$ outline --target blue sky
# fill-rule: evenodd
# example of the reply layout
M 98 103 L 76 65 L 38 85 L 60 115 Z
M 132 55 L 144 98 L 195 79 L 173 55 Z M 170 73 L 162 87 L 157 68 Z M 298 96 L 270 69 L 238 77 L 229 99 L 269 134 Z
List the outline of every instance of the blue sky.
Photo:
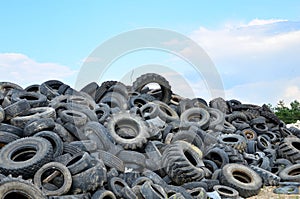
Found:
M 236 98 L 246 102 L 259 103 L 270 102 L 274 104 L 281 99 L 287 101 L 300 98 L 300 72 L 298 68 L 300 63 L 299 55 L 300 51 L 300 1 L 257 0 L 245 1 L 118 1 L 2 1 L 0 3 L 0 80 L 16 82 L 24 86 L 35 83 L 40 83 L 48 79 L 61 79 L 71 85 L 75 84 L 77 74 L 84 61 L 94 49 L 107 40 L 121 33 L 139 28 L 152 27 L 172 30 L 185 35 L 198 43 L 212 59 L 223 81 L 226 98 Z M 202 77 L 196 77 L 189 65 L 175 56 L 159 51 L 145 51 L 133 53 L 119 59 L 106 73 L 106 78 L 120 79 L 134 67 L 151 63 L 162 64 L 170 67 L 179 72 L 192 89 L 194 95 L 210 99 Z M 178 77 L 170 75 L 168 77 L 176 92 L 183 95 L 190 95 L 183 86 L 177 86 Z

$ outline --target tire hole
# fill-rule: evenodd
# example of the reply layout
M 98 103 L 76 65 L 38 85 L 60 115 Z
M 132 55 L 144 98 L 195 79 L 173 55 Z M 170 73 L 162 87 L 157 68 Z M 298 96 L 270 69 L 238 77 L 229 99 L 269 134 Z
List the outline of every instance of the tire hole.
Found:
M 218 190 L 219 192 L 232 195 L 233 193 L 233 191 L 225 188 L 219 188 Z
M 19 149 L 12 153 L 11 157 L 11 161 L 12 160 L 16 162 L 21 162 L 29 160 L 35 156 L 37 151 L 36 150 L 35 148 L 27 147 L 28 148 L 23 148 Z
M 11 192 L 7 194 L 2 198 L 5 199 L 30 199 L 32 198 L 24 193 L 16 192 Z
M 29 101 L 39 100 L 38 99 L 38 98 L 34 96 L 30 95 L 24 95 L 19 97 L 21 98 L 19 99 L 25 99 Z
M 246 173 L 238 171 L 235 171 L 232 173 L 234 178 L 239 181 L 243 183 L 250 183 L 252 180 L 251 179 Z
M 185 156 L 193 166 L 196 166 L 197 165 L 197 161 L 196 160 L 190 151 L 185 151 L 184 154 Z
M 115 131 L 121 138 L 128 139 L 132 139 L 136 137 L 139 133 L 139 126 L 135 121 L 127 119 L 123 119 L 123 120 L 118 121 L 115 126 Z
M 294 169 L 289 172 L 288 175 L 293 176 L 295 176 L 300 175 L 300 168 L 296 168 L 298 169 Z
M 298 150 L 300 150 L 300 143 L 298 142 L 292 142 L 292 146 L 294 147 Z
M 226 137 L 222 139 L 224 142 L 238 142 L 238 139 L 234 137 Z

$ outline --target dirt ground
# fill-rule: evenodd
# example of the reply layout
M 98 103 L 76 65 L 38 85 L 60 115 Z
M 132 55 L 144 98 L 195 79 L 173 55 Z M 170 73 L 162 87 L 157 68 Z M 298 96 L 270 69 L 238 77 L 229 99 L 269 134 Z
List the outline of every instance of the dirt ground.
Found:
M 278 194 L 274 194 L 273 191 L 276 187 L 271 187 L 270 186 L 262 188 L 259 194 L 259 195 L 248 198 L 251 199 L 300 199 L 300 194 L 298 195 L 288 195 Z

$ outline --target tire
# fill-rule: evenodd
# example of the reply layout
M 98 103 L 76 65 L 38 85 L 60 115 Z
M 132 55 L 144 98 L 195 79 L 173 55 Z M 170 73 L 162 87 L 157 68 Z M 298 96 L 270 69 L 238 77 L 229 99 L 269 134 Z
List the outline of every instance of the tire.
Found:
M 8 120 L 9 120 L 15 117 L 24 113 L 30 109 L 30 105 L 27 100 L 24 99 L 17 102 L 13 103 L 10 105 L 4 108 L 5 115 L 5 119 Z
M 235 112 L 234 112 L 227 116 L 227 121 L 230 123 L 232 123 L 232 121 L 240 120 L 243 121 L 247 121 L 247 119 L 246 115 L 242 112 L 237 111 Z
M 53 119 L 51 118 L 43 118 L 35 120 L 31 121 L 33 122 L 29 121 L 24 128 L 24 137 L 27 137 L 32 136 L 37 133 L 41 131 L 52 131 L 55 127 L 55 123 Z
M 245 151 L 247 145 L 246 142 L 245 138 L 243 136 L 235 134 L 226 134 L 222 135 L 218 138 L 220 143 L 226 145 L 230 146 L 236 149 L 241 152 Z
M 91 140 L 94 140 L 97 144 L 98 149 L 107 151 L 111 149 L 114 145 L 108 136 L 109 134 L 108 130 L 101 124 L 97 122 L 89 122 L 85 125 L 84 130 L 84 136 Z
M 263 181 L 263 185 L 268 186 L 278 186 L 281 179 L 280 177 L 260 167 L 251 165 L 250 167 L 261 177 Z
M 180 119 L 183 122 L 185 122 L 192 125 L 195 125 L 201 128 L 202 129 L 206 129 L 208 128 L 210 115 L 209 114 L 205 109 L 201 108 L 192 108 L 188 109 L 181 114 Z
M 62 120 L 63 122 L 68 123 L 68 122 L 74 124 L 78 126 L 83 126 L 87 121 L 87 116 L 83 113 L 78 111 L 72 110 L 65 110 L 60 112 L 59 111 L 59 116 Z
M 201 138 L 196 132 L 192 131 L 178 131 L 172 138 L 171 143 L 173 143 L 179 140 L 182 140 L 192 144 L 199 148 L 202 152 L 204 149 L 204 144 Z
M 189 143 L 184 141 L 177 141 L 167 146 L 163 153 L 162 160 L 162 165 L 169 177 L 176 183 L 180 185 L 184 183 L 197 180 L 201 180 L 205 174 L 204 170 L 200 167 L 204 166 L 202 159 L 202 153 L 200 149 Z
M 47 199 L 47 198 L 35 185 L 28 181 L 23 180 L 19 178 L 16 178 L 8 177 L 0 181 L 0 198 L 21 198 L 40 199 Z
M 219 97 L 217 98 L 216 98 L 210 101 L 209 104 L 210 107 L 213 108 L 220 110 L 223 114 L 224 112 L 224 114 L 229 113 L 229 109 L 227 104 L 225 100 L 223 98 Z
M 210 115 L 209 128 L 210 129 L 216 129 L 217 126 L 223 126 L 225 121 L 224 113 L 223 113 L 219 110 L 217 109 L 209 108 L 208 111 Z
M 127 110 L 128 108 L 128 102 L 126 98 L 122 95 L 119 93 L 111 92 L 107 92 L 100 101 L 100 103 L 102 103 L 106 104 L 111 108 L 120 108 L 122 110 Z
M 32 108 L 27 111 L 26 110 L 26 115 L 18 116 L 11 119 L 11 124 L 18 127 L 23 128 L 24 128 L 28 121 L 35 119 L 46 118 L 51 118 L 55 120 L 56 118 L 56 114 L 55 109 L 54 109 L 50 107 L 35 107 L 37 108 Z
M 144 119 L 149 120 L 147 119 L 152 119 L 158 116 L 159 112 L 159 108 L 157 103 L 147 102 L 149 103 L 147 103 L 140 108 L 140 110 Z
M 97 188 L 102 187 L 105 181 L 106 182 L 107 181 L 106 170 L 105 166 L 102 161 L 97 161 L 93 164 L 96 165 L 84 171 L 73 176 L 72 177 L 72 185 L 70 191 L 70 193 L 74 194 L 91 192 L 97 190 Z
M 287 167 L 280 172 L 279 175 L 281 177 L 282 181 L 295 182 L 300 182 L 300 163 L 296 164 L 295 164 Z
M 108 187 L 110 191 L 111 190 L 116 196 L 116 197 L 121 198 L 122 196 L 121 190 L 126 187 L 128 187 L 128 184 L 122 179 L 118 177 L 113 177 L 113 179 L 112 177 L 108 183 Z
M 114 168 L 119 171 L 122 172 L 126 171 L 125 170 L 125 166 L 123 160 L 122 160 L 118 157 L 110 153 L 103 150 L 97 150 L 98 158 L 102 160 L 105 165 L 106 166 L 110 168 Z
M 33 180 L 35 185 L 41 188 L 43 193 L 48 196 L 57 196 L 65 194 L 70 190 L 72 182 L 72 177 L 70 172 L 66 166 L 60 163 L 56 162 L 51 162 L 42 166 L 35 174 Z M 51 176 L 54 172 L 58 172 L 59 174 L 57 175 L 62 175 L 63 177 L 63 184 L 55 190 L 47 189 L 43 184 L 44 177 L 47 178 Z M 44 174 L 49 174 L 45 176 L 44 175 Z
M 38 84 L 32 84 L 34 85 L 30 85 L 24 89 L 25 91 L 30 92 L 36 92 L 36 93 L 40 92 L 39 89 L 40 85 Z
M 249 128 L 242 130 L 240 134 L 241 135 L 248 141 L 246 142 L 251 141 L 255 141 L 257 139 L 257 135 L 255 131 Z
M 217 148 L 213 148 L 209 150 L 208 150 L 205 156 L 205 158 L 212 161 L 216 164 L 218 168 L 222 168 L 223 167 L 227 164 L 229 163 L 229 158 L 225 151 L 221 149 L 216 147 Z
M 140 148 L 147 142 L 147 138 L 149 138 L 150 137 L 146 123 L 139 117 L 135 115 L 125 112 L 121 112 L 116 114 L 115 114 L 109 119 L 107 124 L 106 126 L 110 134 L 110 135 L 117 144 L 119 144 L 125 148 L 123 149 L 135 149 Z
M 0 124 L 0 131 L 2 131 L 10 133 L 15 135 L 19 137 L 23 137 L 23 129 L 20 128 L 9 124 L 1 123 Z
M 104 123 L 109 116 L 110 115 L 110 111 L 109 107 L 103 107 L 105 106 L 98 108 L 96 108 L 95 112 L 97 116 L 99 123 L 104 124 Z
M 14 92 L 11 98 L 12 103 L 14 103 L 20 101 L 24 99 L 30 104 L 31 108 L 37 107 L 41 107 L 46 106 L 48 105 L 47 98 L 46 96 L 36 92 L 18 91 L 20 92 Z
M 245 197 L 250 197 L 258 194 L 262 185 L 262 180 L 260 176 L 254 171 L 248 167 L 243 165 L 237 164 L 228 164 L 224 166 L 222 170 L 220 179 L 222 184 L 233 188 L 239 192 L 240 196 Z
M 75 175 L 86 170 L 91 167 L 92 167 L 92 163 L 90 155 L 86 152 L 80 152 L 72 156 L 72 158 L 67 162 L 66 166 L 72 175 Z
M 142 171 L 143 171 L 146 166 L 145 164 L 146 160 L 146 158 L 144 154 L 135 151 L 121 150 L 117 155 L 117 157 L 121 159 L 124 163 L 125 167 L 130 168 L 132 168 L 135 172 L 135 170 Z
M 238 130 L 243 130 L 249 128 L 250 128 L 250 126 L 247 122 L 238 120 L 234 121 L 232 121 L 232 125 Z
M 61 85 L 63 85 L 63 83 L 57 80 L 50 80 L 48 81 L 47 81 L 41 84 L 39 88 L 41 94 L 45 95 L 50 101 L 52 99 L 59 95 L 58 90 Z
M 79 91 L 84 92 L 88 94 L 94 99 L 95 99 L 97 88 L 98 90 L 99 86 L 96 82 L 92 82 L 90 83 L 83 87 L 83 88 Z
M 99 88 L 97 88 L 95 96 L 95 102 L 98 103 L 107 92 L 110 87 L 118 83 L 117 81 L 106 81 L 104 82 L 103 82 Z
M 133 91 L 140 92 L 141 92 L 145 85 L 152 83 L 158 83 L 161 88 L 162 94 L 160 99 L 159 100 L 167 104 L 170 102 L 171 96 L 172 95 L 171 86 L 170 86 L 168 81 L 163 77 L 157 74 L 153 73 L 147 73 L 137 78 L 133 83 L 132 87 Z
M 18 136 L 7 132 L 1 131 L 0 132 L 0 151 L 2 147 L 9 143 L 19 139 L 19 137 Z
M 53 150 L 53 158 L 57 157 L 58 156 L 62 155 L 63 151 L 63 143 L 61 139 L 58 135 L 53 132 L 49 131 L 42 131 L 34 135 L 34 137 L 41 137 L 46 139 L 51 143 Z
M 63 154 L 69 154 L 73 156 L 77 154 L 82 152 L 83 151 L 79 148 L 75 146 L 71 145 L 68 143 L 64 143 L 63 146 Z
M 158 105 L 158 115 L 162 120 L 166 122 L 170 122 L 179 120 L 179 117 L 176 111 L 173 110 L 170 106 L 165 103 L 158 101 L 152 101 Z
M 293 163 L 300 160 L 300 138 L 298 138 L 294 136 L 290 136 L 285 138 L 284 139 L 279 146 L 278 153 L 278 154 L 280 157 L 285 158 L 289 160 Z
M 236 190 L 230 187 L 221 185 L 217 185 L 213 187 L 214 191 L 216 191 L 222 198 L 231 199 L 229 198 L 233 199 L 237 199 L 239 196 L 239 192 Z
M 35 172 L 43 165 L 48 162 L 52 160 L 53 154 L 53 150 L 50 142 L 44 138 L 36 137 L 29 137 L 27 138 L 22 138 L 8 144 L 1 149 L 0 154 L 0 158 L 1 160 L 0 165 L 0 169 L 1 173 L 8 175 L 8 174 L 12 174 L 13 176 L 17 176 L 22 175 L 26 179 L 32 177 Z
M 92 140 L 82 140 L 80 141 L 74 141 L 69 143 L 69 144 L 78 148 L 83 151 L 91 153 L 96 152 L 98 149 L 96 141 Z
M 153 184 L 151 181 L 146 181 L 141 187 L 140 191 L 143 197 L 146 198 L 159 199 L 163 199 L 167 198 L 167 195 L 164 190 L 160 185 Z

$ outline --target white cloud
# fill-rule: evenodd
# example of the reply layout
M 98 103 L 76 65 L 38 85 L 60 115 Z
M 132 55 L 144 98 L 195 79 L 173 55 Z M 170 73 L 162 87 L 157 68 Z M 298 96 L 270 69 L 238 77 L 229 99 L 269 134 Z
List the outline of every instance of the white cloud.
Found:
M 289 20 L 279 19 L 266 19 L 268 20 L 260 19 L 255 19 L 251 21 L 245 26 L 249 26 L 264 25 L 271 24 L 279 22 L 285 22 Z
M 16 83 L 24 87 L 33 84 L 39 84 L 47 80 L 54 79 L 62 80 L 63 81 L 68 78 L 76 74 L 76 71 L 73 70 L 66 66 L 61 65 L 56 63 L 41 63 L 34 60 L 23 54 L 17 53 L 0 53 L 0 77 L 1 81 L 8 81 Z
M 300 60 L 300 22 L 292 22 L 280 19 L 272 19 L 268 20 L 254 19 L 248 23 L 235 26 L 227 26 L 217 30 L 213 30 L 202 27 L 192 33 L 191 38 L 204 48 L 214 62 L 223 80 L 224 85 L 227 98 L 236 98 L 249 103 L 271 103 L 275 105 L 279 100 L 283 99 L 287 103 L 295 99 L 300 100 L 300 72 L 299 68 Z M 185 49 L 186 53 L 190 53 L 189 49 Z

